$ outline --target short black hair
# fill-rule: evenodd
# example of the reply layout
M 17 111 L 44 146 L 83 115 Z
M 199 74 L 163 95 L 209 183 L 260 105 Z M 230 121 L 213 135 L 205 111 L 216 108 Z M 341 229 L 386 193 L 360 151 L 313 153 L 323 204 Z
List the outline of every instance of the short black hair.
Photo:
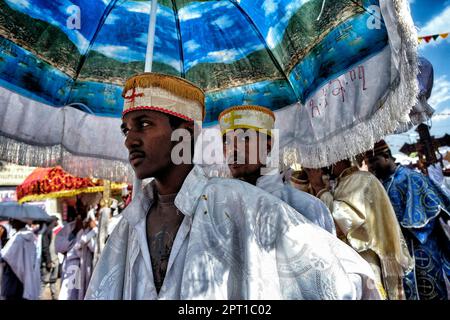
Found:
M 173 130 L 178 128 L 184 123 L 189 122 L 186 120 L 175 116 L 169 115 L 167 115 L 168 119 L 169 119 L 169 123 Z

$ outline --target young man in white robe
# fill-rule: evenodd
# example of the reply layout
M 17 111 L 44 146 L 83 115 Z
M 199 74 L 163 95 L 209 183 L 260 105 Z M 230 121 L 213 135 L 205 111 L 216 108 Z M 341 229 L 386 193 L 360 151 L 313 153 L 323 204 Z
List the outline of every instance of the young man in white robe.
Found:
M 18 220 L 12 220 L 11 225 L 17 232 L 13 235 L 1 250 L 0 255 L 1 259 L 5 262 L 4 271 L 4 276 L 2 280 L 2 294 L 6 300 L 19 300 L 23 299 L 30 300 L 38 300 L 40 293 L 40 269 L 39 260 L 37 255 L 36 242 L 36 237 L 32 231 L 27 227 L 26 223 Z
M 194 126 L 194 122 L 201 122 L 205 114 L 204 92 L 193 84 L 181 78 L 154 73 L 146 73 L 132 77 L 126 82 L 123 94 L 125 98 L 122 127 L 131 165 L 139 179 L 154 178 L 133 200 L 123 212 L 123 217 L 111 235 L 95 269 L 85 299 L 379 299 L 380 295 L 374 284 L 374 274 L 370 267 L 356 252 L 329 233 L 306 220 L 287 204 L 256 187 L 237 180 L 216 178 L 208 179 L 201 168 L 191 163 Z M 189 138 L 180 145 L 171 138 L 176 129 L 184 129 Z M 179 162 L 177 155 L 186 160 Z
M 262 189 L 285 202 L 313 223 L 335 235 L 335 228 L 332 216 L 326 205 L 314 196 L 293 187 L 283 182 L 283 176 L 277 168 L 267 169 L 269 163 L 268 159 L 273 145 L 273 135 L 277 133 L 274 128 L 275 122 L 275 114 L 266 107 L 245 105 L 232 107 L 225 110 L 220 114 L 218 119 L 223 139 L 224 154 L 230 171 L 233 177 L 244 181 Z

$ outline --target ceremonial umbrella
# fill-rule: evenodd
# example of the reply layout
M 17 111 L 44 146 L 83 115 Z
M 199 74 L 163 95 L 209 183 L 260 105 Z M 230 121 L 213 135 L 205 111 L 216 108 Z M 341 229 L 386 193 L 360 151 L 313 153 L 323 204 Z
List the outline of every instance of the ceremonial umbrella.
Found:
M 25 180 L 21 185 L 17 186 L 16 190 L 18 202 L 20 203 L 32 201 L 40 201 L 44 199 L 70 197 L 80 194 L 87 193 L 92 193 L 103 192 L 105 188 L 102 180 L 88 178 L 76 177 L 66 172 L 60 167 L 54 167 L 50 168 L 36 168 Z M 122 190 L 128 184 L 120 183 L 111 183 L 111 190 Z
M 17 219 L 15 220 L 28 221 L 28 220 L 35 221 L 50 221 L 54 218 L 47 214 L 44 209 L 40 207 L 35 205 L 25 204 L 19 204 L 16 202 L 4 202 L 0 204 L 0 220 Z
M 417 95 L 417 35 L 410 15 L 408 0 L 162 0 L 158 1 L 118 0 L 5 0 L 0 2 L 0 158 L 16 163 L 42 166 L 60 164 L 72 173 L 117 179 L 128 176 L 127 155 L 119 129 L 122 103 L 121 91 L 126 77 L 147 70 L 184 77 L 202 87 L 206 93 L 206 109 L 205 126 L 214 126 L 220 112 L 231 105 L 248 104 L 262 105 L 276 111 L 281 147 L 287 152 L 294 152 L 303 166 L 321 167 L 370 149 L 375 141 L 394 131 L 400 122 L 405 121 Z
M 408 131 L 414 127 L 418 125 L 431 119 L 434 113 L 433 107 L 428 104 L 428 100 L 431 96 L 433 88 L 434 80 L 434 70 L 432 65 L 430 61 L 423 57 L 419 57 L 419 72 L 417 77 L 419 88 L 418 98 L 416 103 L 413 107 L 409 114 L 410 120 L 409 122 L 402 123 L 396 130 L 395 134 L 400 134 Z

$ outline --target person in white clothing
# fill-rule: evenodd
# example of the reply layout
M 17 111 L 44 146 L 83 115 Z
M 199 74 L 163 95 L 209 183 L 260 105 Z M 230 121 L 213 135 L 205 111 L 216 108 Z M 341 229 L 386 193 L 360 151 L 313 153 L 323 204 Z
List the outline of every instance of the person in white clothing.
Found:
M 88 215 L 83 221 L 81 215 L 78 215 L 75 221 L 66 224 L 60 232 L 56 235 L 55 242 L 55 247 L 57 252 L 65 254 L 65 257 L 62 268 L 62 281 L 58 300 L 83 300 L 93 271 L 93 256 L 95 249 L 96 238 L 98 231 L 95 219 L 92 215 Z
M 40 268 L 36 250 L 36 238 L 33 232 L 27 227 L 26 223 L 18 220 L 11 220 L 11 225 L 17 232 L 13 235 L 2 249 L 0 254 L 1 258 L 5 263 L 2 282 L 2 296 L 7 300 L 19 300 L 23 299 L 30 300 L 35 300 L 39 299 L 40 289 Z
M 224 156 L 226 157 L 229 169 L 233 177 L 254 185 L 284 201 L 313 223 L 335 235 L 335 225 L 330 211 L 322 201 L 307 193 L 299 190 L 284 182 L 282 173 L 276 168 L 268 172 L 263 172 L 268 163 L 272 147 L 275 121 L 275 115 L 270 109 L 259 106 L 242 105 L 229 108 L 225 110 L 220 114 L 218 119 L 223 139 Z
M 311 223 L 283 201 L 247 183 L 233 179 L 207 178 L 203 170 L 192 164 L 192 156 L 195 121 L 203 121 L 205 96 L 201 89 L 184 79 L 156 73 L 143 73 L 127 80 L 123 94 L 125 101 L 122 126 L 131 165 L 139 179 L 154 178 L 131 202 L 123 213 L 123 217 L 109 238 L 95 269 L 86 295 L 86 299 L 272 299 L 379 299 L 380 295 L 374 283 L 374 274 L 369 265 L 353 250 L 328 232 Z M 171 140 L 175 131 L 189 137 L 180 143 Z M 180 162 L 175 161 L 174 150 L 184 159 Z

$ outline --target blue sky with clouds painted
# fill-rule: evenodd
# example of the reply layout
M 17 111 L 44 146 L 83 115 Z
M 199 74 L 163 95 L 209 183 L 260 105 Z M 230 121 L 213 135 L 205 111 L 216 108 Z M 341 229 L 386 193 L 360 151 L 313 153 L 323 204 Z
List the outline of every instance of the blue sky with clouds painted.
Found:
M 432 126 L 431 133 L 438 137 L 450 132 L 450 35 L 448 38 L 421 44 L 419 54 L 428 59 L 434 65 L 435 79 L 432 96 L 429 100 L 430 105 L 437 111 L 431 122 Z M 410 0 L 412 15 L 418 30 L 419 36 L 424 36 L 450 32 L 450 0 Z M 410 138 L 408 134 L 404 134 L 399 136 L 389 137 L 388 141 L 394 150 L 399 148 L 406 142 L 410 142 Z M 417 134 L 414 132 L 410 132 L 412 141 L 416 140 Z

